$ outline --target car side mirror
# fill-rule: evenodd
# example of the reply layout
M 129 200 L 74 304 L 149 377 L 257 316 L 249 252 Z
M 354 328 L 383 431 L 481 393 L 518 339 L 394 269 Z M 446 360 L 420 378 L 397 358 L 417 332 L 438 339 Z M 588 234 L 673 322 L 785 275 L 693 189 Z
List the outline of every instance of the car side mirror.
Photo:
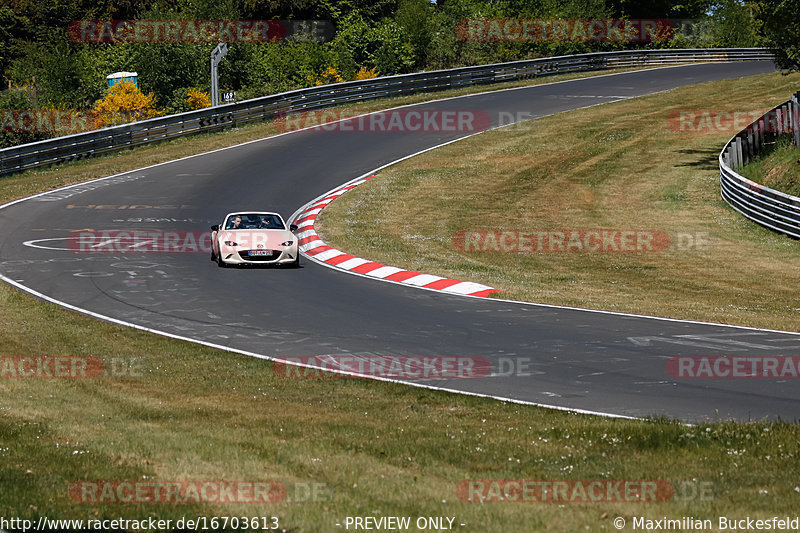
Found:
M 219 230 L 219 226 L 217 225 L 212 225 L 211 228 L 212 231 L 217 231 Z
M 294 232 L 295 231 L 299 228 L 298 227 L 296 224 L 290 224 L 290 231 Z

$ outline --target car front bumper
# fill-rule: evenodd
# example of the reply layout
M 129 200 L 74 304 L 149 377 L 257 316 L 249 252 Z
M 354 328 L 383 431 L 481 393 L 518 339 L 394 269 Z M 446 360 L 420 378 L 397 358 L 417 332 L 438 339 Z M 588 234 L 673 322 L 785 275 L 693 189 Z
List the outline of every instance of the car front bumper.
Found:
M 227 264 L 247 264 L 256 265 L 279 264 L 290 264 L 295 262 L 298 255 L 298 251 L 297 247 L 288 247 L 281 250 L 258 250 L 254 251 L 243 249 L 229 249 L 221 251 L 221 260 Z M 251 252 L 256 252 L 260 255 L 251 255 Z

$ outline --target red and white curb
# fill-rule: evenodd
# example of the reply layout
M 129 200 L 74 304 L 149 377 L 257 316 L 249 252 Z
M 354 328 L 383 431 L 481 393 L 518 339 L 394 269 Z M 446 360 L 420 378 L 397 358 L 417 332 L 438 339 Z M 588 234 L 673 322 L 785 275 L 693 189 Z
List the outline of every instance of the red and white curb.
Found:
M 309 203 L 295 218 L 295 223 L 298 227 L 297 232 L 299 250 L 310 258 L 335 268 L 379 279 L 447 293 L 480 297 L 485 297 L 500 290 L 478 283 L 461 281 L 389 266 L 351 255 L 329 246 L 319 237 L 314 228 L 314 223 L 317 216 L 331 201 L 375 176 L 371 175 L 348 183 Z

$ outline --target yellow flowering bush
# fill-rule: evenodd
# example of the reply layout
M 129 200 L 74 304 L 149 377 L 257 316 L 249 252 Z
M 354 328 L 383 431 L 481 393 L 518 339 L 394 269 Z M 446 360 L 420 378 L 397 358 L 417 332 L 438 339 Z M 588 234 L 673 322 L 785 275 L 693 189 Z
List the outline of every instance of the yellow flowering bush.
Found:
M 340 75 L 339 71 L 334 67 L 329 67 L 318 76 L 309 75 L 308 80 L 316 86 L 327 85 L 327 84 L 345 82 L 344 78 Z
M 211 103 L 209 93 L 202 91 L 198 89 L 189 89 L 186 100 L 190 106 L 191 110 L 195 110 L 210 107 Z
M 367 69 L 366 67 L 361 67 L 356 73 L 354 79 L 355 81 L 375 78 L 378 77 L 378 73 L 375 68 L 371 69 Z
M 152 93 L 144 94 L 133 84 L 129 82 L 121 82 L 107 89 L 107 95 L 96 103 L 93 109 L 95 115 L 95 127 L 111 126 L 155 117 L 161 114 L 155 107 L 155 97 Z

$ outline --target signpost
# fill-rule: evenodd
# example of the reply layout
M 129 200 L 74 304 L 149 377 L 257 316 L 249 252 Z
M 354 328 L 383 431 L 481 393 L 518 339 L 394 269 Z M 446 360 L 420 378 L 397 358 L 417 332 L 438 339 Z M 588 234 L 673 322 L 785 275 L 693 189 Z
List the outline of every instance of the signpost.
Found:
M 228 52 L 227 43 L 219 43 L 212 52 L 210 57 L 211 73 L 211 107 L 217 107 L 220 103 L 219 98 L 218 75 L 218 64 Z

